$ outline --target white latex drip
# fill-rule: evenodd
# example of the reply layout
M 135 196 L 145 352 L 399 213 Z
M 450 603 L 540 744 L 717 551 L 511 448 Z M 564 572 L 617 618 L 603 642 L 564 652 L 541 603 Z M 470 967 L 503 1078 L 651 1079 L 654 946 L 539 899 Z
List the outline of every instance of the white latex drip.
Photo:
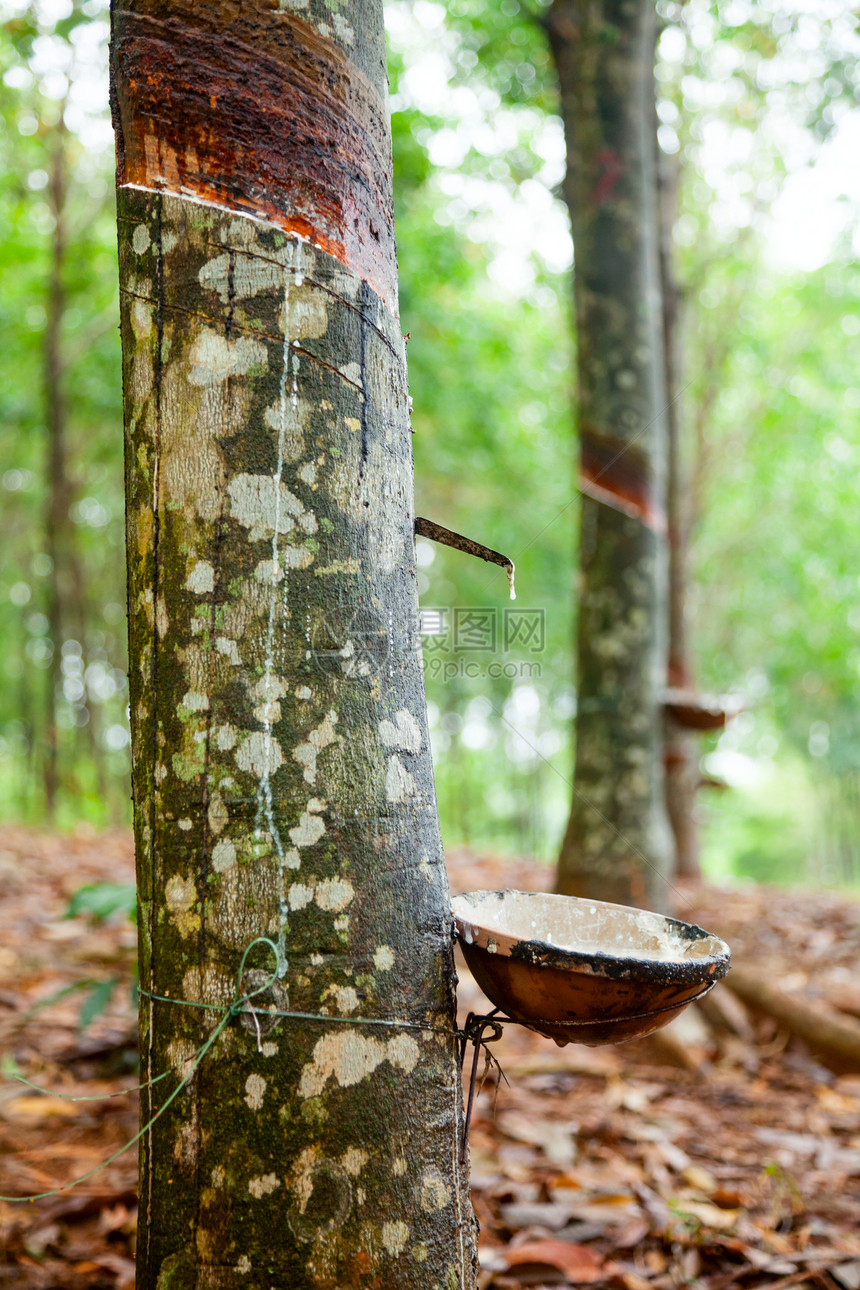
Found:
M 264 664 L 264 681 L 274 677 L 274 656 L 275 618 L 279 596 L 277 588 L 281 566 L 279 542 L 281 490 L 287 429 L 287 387 L 290 369 L 290 291 L 295 253 L 295 244 L 292 240 L 289 244 L 289 262 L 285 269 L 284 288 L 284 338 L 279 390 L 279 422 L 276 469 L 274 476 L 274 529 L 272 540 L 270 596 L 266 638 L 266 654 Z M 259 838 L 263 819 L 272 842 L 278 862 L 279 929 L 277 939 L 278 963 L 278 977 L 283 979 L 288 969 L 285 948 L 285 933 L 289 911 L 285 890 L 285 875 L 286 863 L 284 847 L 274 816 L 270 774 L 267 756 L 257 792 L 257 810 L 254 835 Z M 270 693 L 268 686 L 264 686 L 264 715 L 263 724 L 267 747 L 272 739 L 272 724 L 269 714 Z M 295 410 L 297 399 L 298 355 L 293 353 L 290 399 Z
M 630 911 L 562 897 L 538 894 L 507 892 L 502 899 L 492 893 L 476 898 L 460 897 L 453 900 L 454 910 L 475 928 L 484 926 L 494 935 L 499 934 L 525 941 L 541 942 L 563 950 L 587 954 L 609 954 L 616 957 L 665 962 L 675 962 L 706 957 L 721 951 L 722 943 L 712 936 L 691 940 L 659 915 L 644 911 Z

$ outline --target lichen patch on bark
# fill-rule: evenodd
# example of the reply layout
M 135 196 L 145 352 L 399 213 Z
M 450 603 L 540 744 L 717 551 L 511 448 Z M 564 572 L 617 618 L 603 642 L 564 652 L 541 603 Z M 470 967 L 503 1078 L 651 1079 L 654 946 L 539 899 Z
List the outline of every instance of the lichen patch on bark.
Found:
M 261 1076 L 253 1072 L 246 1080 L 245 1085 L 246 1093 L 245 1100 L 250 1109 L 257 1111 L 262 1107 L 267 1084 L 266 1080 Z
M 324 1036 L 314 1047 L 313 1060 L 303 1069 L 298 1088 L 299 1098 L 319 1097 L 331 1078 L 341 1088 L 350 1087 L 373 1073 L 385 1061 L 409 1074 L 415 1067 L 419 1057 L 418 1043 L 410 1036 L 404 1033 L 386 1041 L 362 1034 L 350 1028 Z
M 393 756 L 389 758 L 385 784 L 387 800 L 391 803 L 399 803 L 416 795 L 416 785 L 414 777 L 408 772 L 399 757 Z
M 214 589 L 214 568 L 208 561 L 200 560 L 195 563 L 188 575 L 185 582 L 186 588 L 198 595 L 210 594 Z
M 393 951 L 390 946 L 383 945 L 374 950 L 373 959 L 374 963 L 378 970 L 383 971 L 388 971 L 394 966 L 395 960 L 395 956 Z
M 190 347 L 188 358 L 189 369 L 186 378 L 191 386 L 206 386 L 222 384 L 230 378 L 246 374 L 256 366 L 265 366 L 269 360 L 266 347 L 258 341 L 242 336 L 232 340 L 210 329 L 203 329 Z
M 421 730 L 418 723 L 408 710 L 402 709 L 395 713 L 393 721 L 386 719 L 380 723 L 380 735 L 386 747 L 393 748 L 415 753 L 419 751 L 421 746 Z
M 334 742 L 336 738 L 335 725 L 337 721 L 337 713 L 331 709 L 320 724 L 309 732 L 307 739 L 293 750 L 292 756 L 303 768 L 303 777 L 308 784 L 315 785 L 317 770 L 317 757 L 320 752 Z
M 351 883 L 347 880 L 339 878 L 325 879 L 317 885 L 315 893 L 317 905 L 322 909 L 331 912 L 341 912 L 351 904 L 355 897 L 355 891 Z
M 408 1225 L 402 1220 L 394 1220 L 383 1223 L 381 1229 L 381 1236 L 383 1247 L 394 1257 L 400 1255 L 406 1247 L 410 1233 Z

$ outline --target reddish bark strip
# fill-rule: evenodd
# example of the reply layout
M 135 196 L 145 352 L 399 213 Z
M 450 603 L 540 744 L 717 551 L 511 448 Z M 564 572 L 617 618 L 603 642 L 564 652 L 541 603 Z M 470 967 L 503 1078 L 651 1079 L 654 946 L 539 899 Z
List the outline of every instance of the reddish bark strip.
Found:
M 361 276 L 396 315 L 397 305 L 391 188 L 391 162 L 384 106 L 375 87 L 339 47 L 292 14 L 285 16 L 278 37 L 265 51 L 246 42 L 242 25 L 221 21 L 215 11 L 205 26 L 190 7 L 187 20 L 142 13 L 117 12 L 114 19 L 114 81 L 125 90 L 113 103 L 118 146 L 117 183 L 183 194 L 263 217 L 280 228 L 302 234 Z
M 647 468 L 635 447 L 602 435 L 598 437 L 583 427 L 580 445 L 580 487 L 582 492 L 622 513 L 638 519 L 655 533 L 662 535 L 666 533 L 666 517 L 661 507 L 656 503 Z
M 602 173 L 590 195 L 590 201 L 593 206 L 598 207 L 602 205 L 610 199 L 619 180 L 623 174 L 623 165 L 617 154 L 611 148 L 597 151 L 594 158 L 595 163 L 602 168 Z

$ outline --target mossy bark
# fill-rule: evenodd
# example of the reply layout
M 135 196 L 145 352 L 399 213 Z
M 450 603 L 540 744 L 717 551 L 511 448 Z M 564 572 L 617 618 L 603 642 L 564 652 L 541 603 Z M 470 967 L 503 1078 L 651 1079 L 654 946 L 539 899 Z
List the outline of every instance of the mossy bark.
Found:
M 467 1181 L 458 1159 L 463 1103 L 456 1043 L 451 918 L 438 826 L 418 648 L 410 438 L 404 347 L 393 299 L 382 300 L 368 280 L 373 261 L 332 233 L 312 241 L 313 192 L 286 197 L 278 217 L 248 213 L 253 175 L 222 186 L 220 206 L 210 199 L 211 166 L 196 193 L 191 155 L 176 193 L 159 131 L 176 125 L 138 116 L 124 13 L 114 18 L 114 106 L 122 134 L 118 199 L 125 399 L 132 736 L 142 986 L 152 994 L 224 1007 L 232 1000 L 242 952 L 253 938 L 267 935 L 278 947 L 278 979 L 258 1003 L 317 1016 L 314 1020 L 241 1018 L 228 1025 L 186 1089 L 142 1139 L 138 1279 L 141 1289 L 472 1286 L 475 1244 Z M 140 4 L 132 16 L 195 27 L 204 50 L 215 28 L 254 78 L 254 23 L 264 50 L 312 46 L 333 70 L 326 92 L 348 120 L 358 101 L 385 121 L 381 4 L 364 5 L 360 33 L 314 2 L 297 20 L 292 7 Z M 141 1010 L 142 1075 L 146 1079 L 188 1061 L 220 1014 L 143 998 Z M 387 194 L 385 242 L 391 259 L 390 156 L 385 135 L 376 187 Z M 128 138 L 137 131 L 152 172 L 127 178 Z M 143 1123 L 162 1106 L 173 1084 L 167 1079 L 143 1094 Z M 253 956 L 244 986 L 260 985 L 274 965 L 263 947 Z M 361 1025 L 361 1018 L 409 1022 L 409 1027 Z M 360 186 L 362 177 L 345 166 L 337 182 Z M 397 285 L 393 261 L 374 280 Z M 289 103 L 292 73 L 285 63 L 283 97 Z
M 568 159 L 564 190 L 573 228 L 582 504 L 580 589 L 578 602 L 576 758 L 572 809 L 558 865 L 557 886 L 563 893 L 664 908 L 672 847 L 664 806 L 662 691 L 666 682 L 666 523 L 665 500 L 666 414 L 654 154 L 653 62 L 655 23 L 654 0 L 554 0 L 546 23 L 559 80 Z

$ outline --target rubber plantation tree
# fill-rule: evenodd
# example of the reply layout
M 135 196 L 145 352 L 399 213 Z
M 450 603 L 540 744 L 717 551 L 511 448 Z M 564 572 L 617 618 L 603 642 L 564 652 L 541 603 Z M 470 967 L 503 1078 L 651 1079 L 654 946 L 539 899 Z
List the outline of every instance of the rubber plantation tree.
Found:
M 666 507 L 668 539 L 667 683 L 670 689 L 689 693 L 693 690 L 693 672 L 686 613 L 688 597 L 688 560 L 687 539 L 690 528 L 691 502 L 687 464 L 683 450 L 685 434 L 680 403 L 681 343 L 681 319 L 685 296 L 675 276 L 672 233 L 678 214 L 680 167 L 678 157 L 662 155 L 655 139 L 657 185 L 660 226 L 659 249 L 666 383 L 667 455 Z M 668 709 L 665 728 L 666 807 L 674 844 L 675 874 L 686 877 L 700 877 L 699 840 L 695 806 L 700 780 L 698 739 Z
M 112 103 L 116 130 L 126 439 L 133 774 L 139 895 L 142 1078 L 176 1074 L 143 1090 L 139 1287 L 468 1287 L 474 1283 L 475 1232 L 459 1147 L 462 1121 L 449 903 L 439 836 L 418 645 L 410 429 L 392 221 L 391 156 L 381 0 L 343 12 L 337 5 L 137 0 L 112 12 Z M 237 1009 L 195 1070 L 194 1056 L 236 999 L 261 990 Z M 194 1069 L 193 1076 L 168 1107 L 172 1084 Z
M 664 802 L 663 693 L 666 682 L 666 401 L 654 137 L 655 120 L 654 65 L 656 11 L 652 0 L 554 0 L 544 19 L 557 72 L 567 152 L 563 194 L 571 216 L 575 254 L 574 289 L 577 335 L 581 511 L 581 566 L 577 636 L 578 701 L 573 802 L 558 864 L 557 887 L 563 893 L 660 908 L 666 904 L 665 876 L 671 871 L 672 846 Z

